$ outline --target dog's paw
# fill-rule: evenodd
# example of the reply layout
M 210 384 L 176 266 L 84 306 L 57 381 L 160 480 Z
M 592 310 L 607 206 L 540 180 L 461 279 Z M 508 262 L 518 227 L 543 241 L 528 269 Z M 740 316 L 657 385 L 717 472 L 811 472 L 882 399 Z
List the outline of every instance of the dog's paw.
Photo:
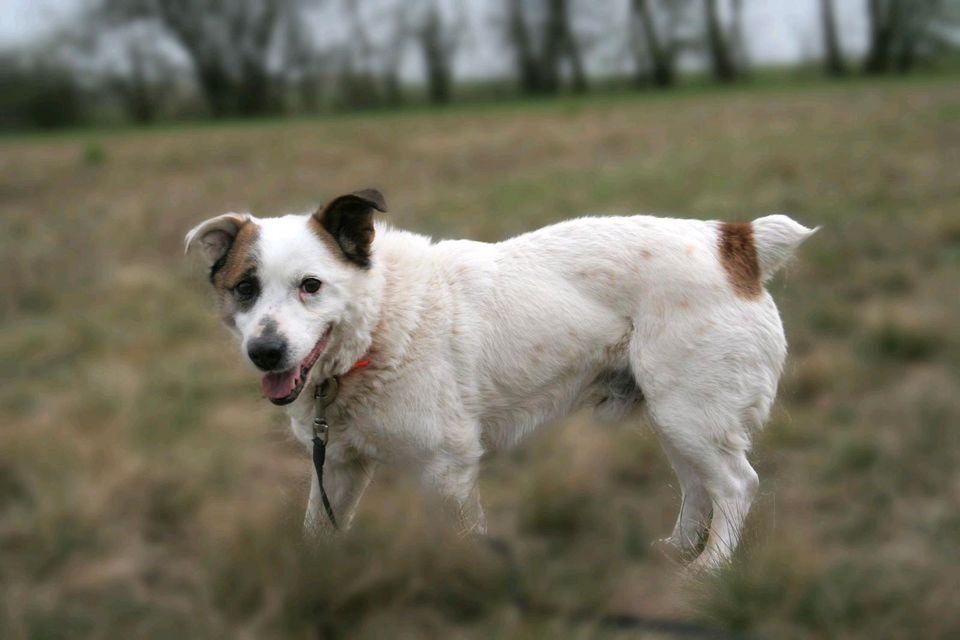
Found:
M 655 550 L 672 563 L 686 566 L 694 562 L 698 555 L 698 549 L 682 543 L 680 540 L 673 536 L 659 539 L 651 543 L 651 548 Z

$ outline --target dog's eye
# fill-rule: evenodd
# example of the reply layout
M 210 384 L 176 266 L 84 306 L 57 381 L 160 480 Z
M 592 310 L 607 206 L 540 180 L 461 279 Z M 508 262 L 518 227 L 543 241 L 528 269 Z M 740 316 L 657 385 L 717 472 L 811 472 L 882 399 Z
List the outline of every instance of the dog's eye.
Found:
M 307 294 L 313 294 L 317 293 L 320 289 L 322 285 L 321 281 L 315 278 L 306 278 L 301 282 L 300 287 L 301 291 Z
M 237 296 L 242 299 L 248 299 L 256 295 L 258 288 L 257 283 L 251 279 L 241 280 L 234 288 L 234 291 Z

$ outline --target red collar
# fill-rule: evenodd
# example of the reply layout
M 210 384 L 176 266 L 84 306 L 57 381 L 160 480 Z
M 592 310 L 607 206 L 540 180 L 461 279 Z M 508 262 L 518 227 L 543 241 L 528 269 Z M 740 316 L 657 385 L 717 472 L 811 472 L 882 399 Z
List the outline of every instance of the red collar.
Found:
M 370 360 L 364 357 L 355 362 L 349 371 L 343 375 L 348 375 L 353 372 L 363 368 L 370 364 Z

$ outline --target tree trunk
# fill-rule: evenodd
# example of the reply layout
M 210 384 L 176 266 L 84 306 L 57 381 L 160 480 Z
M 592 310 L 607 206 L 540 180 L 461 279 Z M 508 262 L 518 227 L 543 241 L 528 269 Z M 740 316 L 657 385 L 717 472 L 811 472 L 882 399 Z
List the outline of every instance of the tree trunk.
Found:
M 276 106 L 273 99 L 271 83 L 268 72 L 260 65 L 254 62 L 249 62 L 242 67 L 241 79 L 234 89 L 236 95 L 237 113 L 242 116 L 253 116 L 266 114 L 274 110 Z
M 868 53 L 864 63 L 864 69 L 865 73 L 879 74 L 889 71 L 892 61 L 894 44 L 901 17 L 901 0 L 868 0 L 868 15 L 870 23 L 870 39 Z
M 711 67 L 714 77 L 721 82 L 733 82 L 737 76 L 737 70 L 732 59 L 731 52 L 718 15 L 716 0 L 705 0 L 705 15 L 707 35 L 707 42 L 710 55 Z
M 580 44 L 577 39 L 573 30 L 569 15 L 569 10 L 566 0 L 564 0 L 564 31 L 565 53 L 570 65 L 571 75 L 571 81 L 573 90 L 578 93 L 585 93 L 588 89 L 588 83 L 580 48 Z
M 743 0 L 731 0 L 731 26 L 729 31 L 728 48 L 736 74 L 742 76 L 747 72 L 749 62 L 747 52 L 744 27 L 743 26 Z
M 451 51 L 446 41 L 442 19 L 435 5 L 430 10 L 419 34 L 425 66 L 429 100 L 435 104 L 445 104 L 450 101 L 452 80 L 450 57 Z
M 586 93 L 589 87 L 586 73 L 583 64 L 579 44 L 574 38 L 572 33 L 570 33 L 567 40 L 568 44 L 568 57 L 571 67 L 572 88 L 577 93 Z
M 541 75 L 543 90 L 550 93 L 555 93 L 559 90 L 560 63 L 565 34 L 564 26 L 565 0 L 547 0 L 547 14 L 544 26 L 543 41 L 543 49 L 541 59 Z
M 195 61 L 198 85 L 210 110 L 211 115 L 215 118 L 224 118 L 235 111 L 235 106 L 229 80 L 218 66 L 198 64 Z
M 820 0 L 820 9 L 824 48 L 824 70 L 828 75 L 839 76 L 845 75 L 847 71 L 841 50 L 837 31 L 833 4 L 832 0 Z
M 556 92 L 561 88 L 561 69 L 564 62 L 570 63 L 571 83 L 574 91 L 583 92 L 587 91 L 587 82 L 578 43 L 575 37 L 570 23 L 569 6 L 567 0 L 548 0 L 548 10 L 544 28 L 544 46 L 541 58 L 541 79 L 543 91 Z
M 638 17 L 644 33 L 644 38 L 651 65 L 651 74 L 654 84 L 660 87 L 667 87 L 673 85 L 675 77 L 672 57 L 664 47 L 657 31 L 657 27 L 650 10 L 649 0 L 633 0 L 632 4 L 634 13 Z M 646 70 L 638 70 L 638 78 L 646 74 Z
M 513 49 L 518 81 L 522 92 L 530 94 L 540 92 L 542 88 L 539 66 L 534 53 L 529 30 L 523 8 L 522 0 L 509 0 L 508 17 L 508 38 Z

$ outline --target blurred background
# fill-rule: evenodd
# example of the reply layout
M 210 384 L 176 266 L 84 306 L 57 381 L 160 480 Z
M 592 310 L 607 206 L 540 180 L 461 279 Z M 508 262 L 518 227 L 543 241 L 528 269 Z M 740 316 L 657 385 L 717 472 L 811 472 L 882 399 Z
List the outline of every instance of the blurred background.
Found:
M 957 637 L 960 633 L 960 277 L 960 4 L 954 0 L 356 0 L 3 0 L 0 32 L 0 638 L 443 637 L 447 638 L 784 637 L 804 638 Z M 654 438 L 643 424 L 601 426 L 582 413 L 487 461 L 480 482 L 492 531 L 512 548 L 516 566 L 478 540 L 458 538 L 410 479 L 387 469 L 378 472 L 351 533 L 311 550 L 299 541 L 310 466 L 214 313 L 202 266 L 182 258 L 183 233 L 201 219 L 230 210 L 272 215 L 312 209 L 331 196 L 370 185 L 385 191 L 393 224 L 431 235 L 493 241 L 579 214 L 642 212 L 740 220 L 780 211 L 821 230 L 771 285 L 792 344 L 779 401 L 752 455 L 762 487 L 735 563 L 714 577 L 688 577 L 651 543 L 671 531 L 680 492 Z M 619 629 L 610 614 L 636 615 L 643 625 Z

